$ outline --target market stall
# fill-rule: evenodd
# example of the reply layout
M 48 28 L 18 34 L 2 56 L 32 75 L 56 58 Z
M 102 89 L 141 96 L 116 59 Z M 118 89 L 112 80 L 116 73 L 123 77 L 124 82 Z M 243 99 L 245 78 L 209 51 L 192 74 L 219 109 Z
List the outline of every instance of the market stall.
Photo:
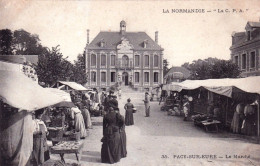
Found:
M 189 93 L 196 94 L 198 99 L 199 98 L 204 95 L 203 94 L 203 92 L 205 97 L 209 104 L 212 100 L 215 100 L 214 97 L 216 94 L 220 96 L 224 96 L 227 98 L 219 97 L 217 98 L 226 104 L 224 104 L 226 106 L 225 111 L 225 116 L 226 120 L 224 121 L 228 122 L 227 119 L 228 115 L 230 112 L 230 107 L 234 101 L 239 102 L 244 101 L 248 102 L 248 103 L 253 101 L 256 100 L 260 93 L 260 87 L 255 84 L 260 81 L 260 76 L 255 76 L 257 77 L 238 78 L 232 79 L 228 78 L 224 79 L 220 79 L 198 80 L 187 80 L 183 82 L 179 83 L 172 83 L 168 85 L 167 85 L 163 88 L 169 91 L 176 91 L 184 93 Z M 256 115 L 257 119 L 257 134 L 259 137 L 259 106 L 257 106 L 257 111 Z M 204 104 L 205 106 L 205 100 L 202 105 Z
M 1 70 L 0 75 L 0 107 L 0 125 L 1 129 L 0 130 L 0 165 L 16 165 L 21 166 L 25 165 L 28 161 L 30 156 L 33 149 L 33 134 L 34 128 L 32 116 L 31 112 L 33 111 L 53 105 L 63 101 L 61 97 L 43 88 L 37 84 L 37 82 L 33 81 L 20 72 L 9 71 L 5 71 Z

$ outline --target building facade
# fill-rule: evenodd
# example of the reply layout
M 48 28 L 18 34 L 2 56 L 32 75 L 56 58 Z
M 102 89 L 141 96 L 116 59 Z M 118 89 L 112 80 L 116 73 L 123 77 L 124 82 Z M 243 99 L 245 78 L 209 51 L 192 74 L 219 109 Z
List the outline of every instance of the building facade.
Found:
M 243 32 L 240 32 L 232 34 L 232 46 L 230 47 L 231 53 L 231 60 L 238 65 L 242 73 L 241 74 L 242 77 L 255 76 L 256 76 L 260 75 L 260 22 L 248 22 L 246 25 L 245 30 L 247 31 Z
M 91 43 L 87 44 L 85 54 L 85 62 L 86 70 L 88 77 L 88 81 L 87 86 L 93 88 L 107 88 L 113 85 L 118 84 L 122 86 L 131 86 L 137 89 L 141 90 L 145 88 L 151 88 L 160 84 L 163 83 L 163 50 L 158 44 L 158 32 L 155 32 L 155 40 L 153 40 L 144 32 L 126 32 L 126 22 L 121 20 L 120 25 L 120 32 L 105 32 L 101 31 L 93 40 Z M 88 32 L 87 40 L 89 41 L 89 30 Z

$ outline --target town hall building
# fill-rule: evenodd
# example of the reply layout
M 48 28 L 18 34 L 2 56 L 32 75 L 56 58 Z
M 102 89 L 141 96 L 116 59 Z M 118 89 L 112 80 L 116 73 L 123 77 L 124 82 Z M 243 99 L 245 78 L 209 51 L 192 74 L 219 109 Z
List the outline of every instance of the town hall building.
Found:
M 87 36 L 87 42 L 85 58 L 85 62 L 86 70 L 88 77 L 88 82 L 86 86 L 93 88 L 107 88 L 113 85 L 118 84 L 122 86 L 130 86 L 136 89 L 141 90 L 151 88 L 163 83 L 163 49 L 158 43 L 158 31 L 155 32 L 155 40 L 151 39 L 145 32 L 126 32 L 126 22 L 121 20 L 120 25 L 120 32 L 101 31 L 89 44 L 89 30 Z

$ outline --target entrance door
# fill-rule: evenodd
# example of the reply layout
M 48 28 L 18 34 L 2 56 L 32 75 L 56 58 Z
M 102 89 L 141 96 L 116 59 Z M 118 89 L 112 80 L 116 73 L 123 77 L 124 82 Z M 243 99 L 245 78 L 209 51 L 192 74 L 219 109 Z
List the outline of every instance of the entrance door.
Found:
M 128 73 L 126 72 L 125 72 L 123 74 L 123 79 L 121 80 L 125 83 L 123 84 L 127 86 L 129 85 Z

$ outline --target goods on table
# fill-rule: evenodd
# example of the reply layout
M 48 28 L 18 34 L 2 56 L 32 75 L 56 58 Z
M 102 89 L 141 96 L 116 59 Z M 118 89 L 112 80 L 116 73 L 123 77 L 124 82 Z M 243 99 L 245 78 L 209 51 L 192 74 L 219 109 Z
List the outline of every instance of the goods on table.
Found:
M 195 115 L 191 116 L 192 121 L 193 120 L 195 125 L 200 125 L 201 123 L 201 121 L 207 120 L 207 116 L 206 115 L 202 115 L 198 114 L 199 115 Z
M 183 113 L 177 108 L 179 107 L 174 107 L 173 109 L 169 109 L 167 114 L 171 116 L 179 116 Z
M 56 145 L 51 148 L 54 150 L 75 150 L 79 149 L 80 145 L 80 142 L 74 141 L 60 141 L 60 142 L 56 144 Z

